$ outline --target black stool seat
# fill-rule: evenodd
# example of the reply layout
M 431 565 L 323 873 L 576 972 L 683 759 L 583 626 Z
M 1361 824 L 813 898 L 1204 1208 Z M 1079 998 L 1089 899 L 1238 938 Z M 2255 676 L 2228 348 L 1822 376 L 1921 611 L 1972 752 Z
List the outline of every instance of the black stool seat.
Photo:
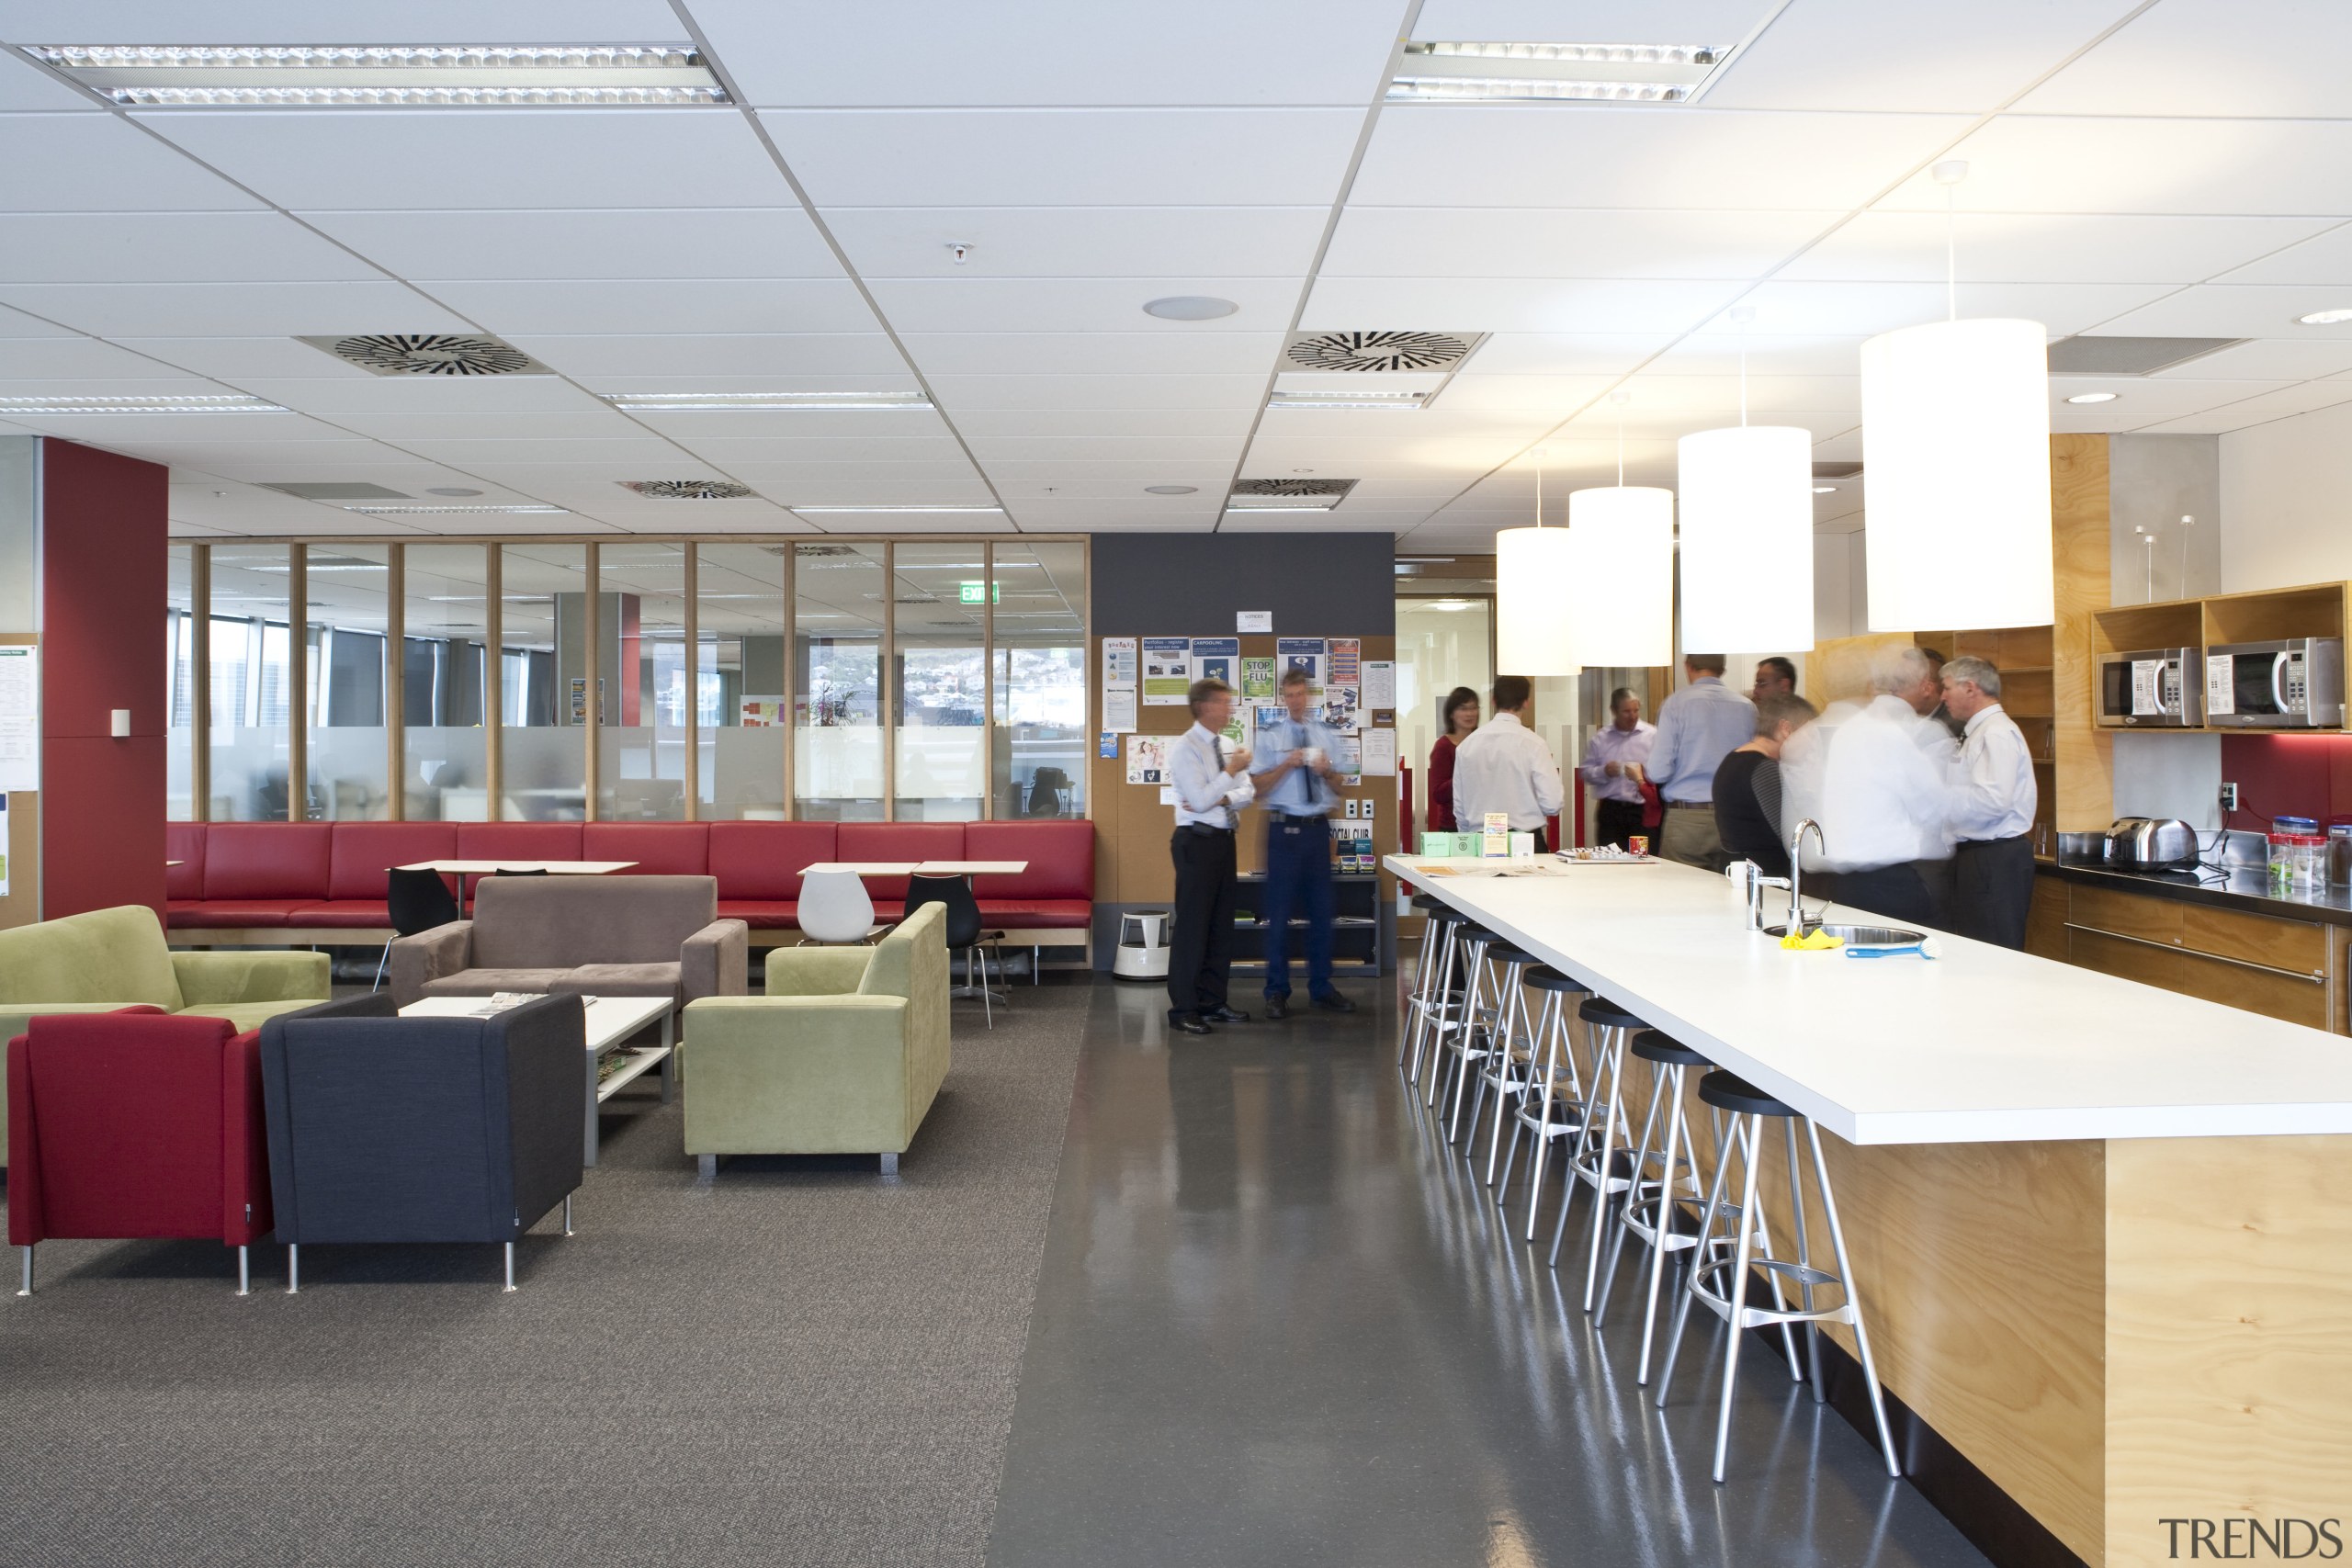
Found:
M 1507 945 L 1498 945 L 1488 949 L 1486 956 L 1489 962 L 1529 968 L 1538 965 L 1541 962 L 1535 955 L 1519 948 Z
M 1589 989 L 1583 983 L 1562 972 L 1548 966 L 1538 966 L 1527 972 L 1522 977 L 1523 983 L 1535 989 L 1557 993 L 1581 993 Z
M 1453 934 L 1456 941 L 1466 943 L 1483 943 L 1492 946 L 1500 944 L 1501 940 L 1498 934 L 1490 931 L 1464 921 L 1458 923 L 1458 928 Z
M 1630 1050 L 1636 1057 L 1660 1064 L 1701 1067 L 1713 1067 L 1713 1063 L 1700 1053 L 1672 1039 L 1660 1031 L 1647 1029 L 1634 1035 L 1630 1042 Z
M 1579 1009 L 1579 1018 L 1585 1022 L 1594 1026 L 1640 1030 L 1647 1028 L 1646 1021 L 1600 997 L 1593 997 L 1582 1003 Z
M 1748 1083 L 1728 1071 L 1720 1069 L 1711 1072 L 1700 1081 L 1700 1098 L 1708 1104 L 1740 1114 L 1753 1114 L 1775 1117 L 1793 1117 L 1800 1114 L 1793 1107 Z
M 1413 908 L 1428 912 L 1447 908 L 1443 902 L 1433 895 L 1422 894 L 1416 894 L 1411 898 L 1410 902 Z

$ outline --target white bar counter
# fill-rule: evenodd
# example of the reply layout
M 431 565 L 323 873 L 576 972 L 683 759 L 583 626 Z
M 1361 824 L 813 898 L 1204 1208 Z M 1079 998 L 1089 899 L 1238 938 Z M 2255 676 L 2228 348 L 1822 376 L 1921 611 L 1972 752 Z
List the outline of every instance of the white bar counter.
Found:
M 2352 1042 L 2312 1029 L 1937 931 L 1941 958 L 1849 959 L 1839 951 L 1788 951 L 1746 926 L 1744 898 L 1726 878 L 1670 863 L 1617 864 L 1388 856 L 1385 867 L 1800 1110 L 1849 1143 L 1869 1145 L 2352 1134 Z M 1786 919 L 1787 893 L 1767 889 L 1768 925 Z M 1831 905 L 1833 922 L 1885 923 L 1878 917 Z

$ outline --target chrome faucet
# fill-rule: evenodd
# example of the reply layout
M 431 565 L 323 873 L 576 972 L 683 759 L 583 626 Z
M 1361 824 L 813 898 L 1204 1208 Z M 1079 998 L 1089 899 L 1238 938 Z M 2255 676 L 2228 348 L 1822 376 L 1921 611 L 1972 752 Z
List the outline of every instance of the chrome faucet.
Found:
M 1806 934 L 1802 901 L 1802 847 L 1806 830 L 1810 829 L 1821 852 L 1826 856 L 1826 836 L 1817 821 L 1808 818 L 1800 820 L 1792 833 L 1790 848 L 1791 875 L 1789 882 L 1791 899 L 1788 927 L 1790 932 L 1801 938 Z

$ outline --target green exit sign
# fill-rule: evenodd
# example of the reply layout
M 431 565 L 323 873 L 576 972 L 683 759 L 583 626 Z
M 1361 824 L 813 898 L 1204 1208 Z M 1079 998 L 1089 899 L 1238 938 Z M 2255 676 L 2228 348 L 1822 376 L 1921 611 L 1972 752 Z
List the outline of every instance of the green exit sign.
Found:
M 966 604 L 975 604 L 1001 602 L 1001 584 L 987 585 L 979 581 L 962 581 L 959 586 L 959 602 Z

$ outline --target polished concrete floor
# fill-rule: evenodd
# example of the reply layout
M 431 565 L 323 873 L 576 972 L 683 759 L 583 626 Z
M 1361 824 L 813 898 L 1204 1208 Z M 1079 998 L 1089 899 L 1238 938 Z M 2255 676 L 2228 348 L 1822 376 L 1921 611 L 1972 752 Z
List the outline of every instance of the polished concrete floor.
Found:
M 1623 1280 L 1612 1318 L 1596 1332 L 1540 1253 L 1507 1235 L 1482 1188 L 1431 1134 L 1394 1069 L 1395 1010 L 1387 998 L 1350 1018 L 1317 1013 L 1170 1040 L 1157 989 L 1102 981 L 1095 988 L 988 1559 L 997 1568 L 1244 1564 L 1531 1568 L 1556 1564 L 1975 1564 L 1984 1560 L 1913 1490 L 1884 1476 L 1873 1449 L 1840 1418 L 1792 1387 L 1778 1360 L 1750 1357 L 1736 1405 L 1728 1484 L 1710 1482 L 1718 1337 L 1694 1323 L 1671 1408 L 1660 1416 L 1632 1382 L 1640 1328 Z

